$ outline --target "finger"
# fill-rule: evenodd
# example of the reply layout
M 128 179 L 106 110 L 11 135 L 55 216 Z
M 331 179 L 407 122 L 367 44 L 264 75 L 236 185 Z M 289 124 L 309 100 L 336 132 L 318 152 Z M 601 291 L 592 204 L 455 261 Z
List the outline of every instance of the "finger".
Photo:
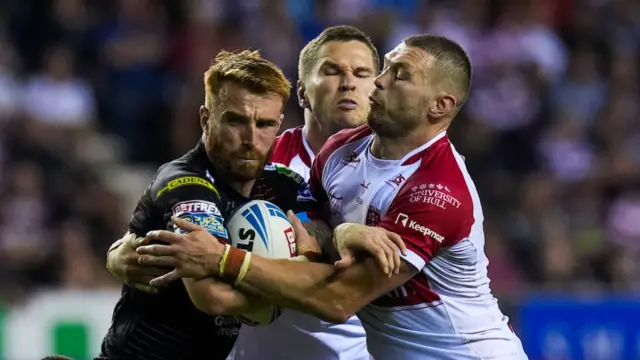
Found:
M 402 254 L 406 256 L 406 253 L 407 249 L 405 244 L 404 241 L 401 236 L 395 233 L 385 229 L 383 229 L 385 232 L 389 240 L 395 244 L 398 248 Z
M 341 259 L 335 262 L 334 265 L 337 269 L 343 269 L 348 267 L 352 265 L 353 263 L 354 257 L 351 251 L 345 249 L 340 251 L 340 255 Z
M 122 238 L 121 240 L 123 241 L 123 245 L 130 247 L 135 247 L 136 239 L 136 235 L 128 231 Z
M 300 233 L 306 233 L 306 229 L 304 227 L 302 223 L 299 219 L 293 212 L 293 211 L 289 210 L 287 213 L 287 216 L 293 227 L 295 232 L 296 232 L 296 235 Z
M 175 233 L 170 231 L 162 230 L 154 230 L 156 231 L 151 231 L 146 234 L 147 241 L 159 241 L 167 243 L 177 243 L 183 241 L 183 235 Z
M 149 243 L 149 242 L 148 238 L 144 237 L 138 237 L 134 240 L 133 247 L 133 248 L 137 248 L 144 245 L 148 245 Z
M 138 290 L 141 291 L 148 293 L 157 294 L 159 291 L 159 289 L 153 286 L 142 284 L 133 284 L 132 288 L 133 287 Z
M 389 264 L 388 259 L 383 247 L 382 247 L 380 242 L 377 242 L 373 239 L 368 239 L 365 243 L 365 245 L 368 250 L 374 257 L 380 268 L 385 274 L 389 274 Z
M 181 278 L 180 274 L 179 274 L 178 270 L 174 270 L 162 276 L 161 276 L 154 279 L 150 282 L 150 285 L 156 287 L 164 287 L 168 285 L 172 282 Z
M 155 266 L 164 266 L 173 268 L 177 268 L 178 262 L 174 257 L 166 256 L 159 256 L 143 255 L 138 258 L 138 262 L 140 265 Z
M 396 256 L 399 260 L 399 252 L 396 245 L 392 243 L 386 241 L 383 235 L 377 241 L 384 252 L 388 263 L 388 270 L 387 274 L 391 277 L 395 271 L 396 267 L 396 260 L 395 262 Z
M 192 223 L 182 218 L 181 218 L 174 216 L 172 218 L 174 225 L 187 232 L 190 232 L 198 230 L 204 229 L 203 227 Z
M 149 266 L 136 264 L 132 266 L 128 276 L 131 281 L 140 282 L 148 284 L 150 280 L 157 277 L 165 274 L 173 270 L 172 268 L 165 267 Z
M 402 250 L 398 247 L 397 243 L 397 239 L 399 239 L 399 235 L 396 240 L 391 240 L 391 235 L 397 235 L 393 233 L 386 233 L 383 235 L 381 235 L 380 240 L 385 246 L 388 252 L 390 264 L 390 272 L 397 274 L 399 273 L 399 269 L 401 265 L 401 259 L 400 254 Z
M 147 245 L 136 248 L 136 252 L 139 254 L 158 256 L 169 256 L 174 255 L 178 252 L 173 246 L 167 245 Z

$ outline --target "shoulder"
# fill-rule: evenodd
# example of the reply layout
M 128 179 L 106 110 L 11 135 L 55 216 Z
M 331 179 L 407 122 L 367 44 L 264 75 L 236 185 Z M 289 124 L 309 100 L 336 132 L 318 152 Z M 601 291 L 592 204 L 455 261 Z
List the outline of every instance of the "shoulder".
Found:
M 447 145 L 428 153 L 426 157 L 422 158 L 420 166 L 406 181 L 392 202 L 391 207 L 400 221 L 406 217 L 422 224 L 437 222 L 437 226 L 451 242 L 455 242 L 468 235 L 478 213 L 476 207 L 480 206 L 475 187 L 467 172 L 466 168 L 462 159 L 452 146 L 446 141 Z
M 323 163 L 335 152 L 342 147 L 350 143 L 356 142 L 373 134 L 372 129 L 367 125 L 363 125 L 353 129 L 346 129 L 339 132 L 329 138 L 316 157 L 316 161 Z
M 298 127 L 287 130 L 277 137 L 274 143 L 273 151 L 271 159 L 275 162 L 282 163 L 288 165 L 293 158 L 299 153 L 302 153 L 303 148 L 302 139 L 302 127 Z
M 202 188 L 202 190 L 212 192 L 219 195 L 218 191 L 214 184 L 215 180 L 206 168 L 188 158 L 183 157 L 162 165 L 158 170 L 150 186 L 151 196 L 154 200 L 161 198 L 165 195 L 179 188 L 192 187 Z
M 299 185 L 305 183 L 305 181 L 303 177 L 289 167 L 283 164 L 275 162 L 273 162 L 266 165 L 265 166 L 263 171 L 266 179 L 270 181 L 281 181 L 287 184 L 294 183 Z

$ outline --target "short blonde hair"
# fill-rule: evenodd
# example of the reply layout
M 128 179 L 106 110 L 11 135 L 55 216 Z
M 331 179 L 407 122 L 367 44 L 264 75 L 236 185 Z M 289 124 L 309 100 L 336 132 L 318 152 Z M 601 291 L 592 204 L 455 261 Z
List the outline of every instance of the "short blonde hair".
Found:
M 233 52 L 221 51 L 216 57 L 208 69 L 204 74 L 205 96 L 205 106 L 210 107 L 217 96 L 224 82 L 229 81 L 233 81 L 245 87 L 253 92 L 261 94 L 272 93 L 282 97 L 284 107 L 290 95 L 291 85 L 280 69 L 273 63 L 261 57 L 258 51 L 253 51 L 245 50 L 240 52 Z

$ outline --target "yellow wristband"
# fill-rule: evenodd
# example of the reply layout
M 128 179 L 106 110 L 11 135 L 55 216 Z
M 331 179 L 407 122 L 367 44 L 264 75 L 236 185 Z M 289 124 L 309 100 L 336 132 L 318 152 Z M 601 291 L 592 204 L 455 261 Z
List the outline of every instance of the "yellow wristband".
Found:
M 224 274 L 224 272 L 229 255 L 231 246 L 229 244 L 225 244 L 225 249 L 222 256 L 219 267 L 219 275 L 221 278 Z
M 235 281 L 234 285 L 237 286 L 240 284 L 248 272 L 251 262 L 251 255 L 253 255 L 249 252 L 248 251 L 244 259 L 237 278 Z
M 290 258 L 288 259 L 292 261 L 304 262 L 308 262 L 311 260 L 304 255 L 300 255 Z

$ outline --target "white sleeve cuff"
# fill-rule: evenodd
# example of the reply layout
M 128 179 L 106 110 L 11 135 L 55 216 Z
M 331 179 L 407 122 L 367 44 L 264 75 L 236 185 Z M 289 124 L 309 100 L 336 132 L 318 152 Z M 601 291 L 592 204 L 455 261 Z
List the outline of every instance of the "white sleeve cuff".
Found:
M 406 255 L 399 254 L 401 258 L 406 261 L 419 271 L 421 271 L 424 267 L 426 265 L 426 261 L 423 259 L 421 257 L 411 250 L 407 249 L 406 251 Z

